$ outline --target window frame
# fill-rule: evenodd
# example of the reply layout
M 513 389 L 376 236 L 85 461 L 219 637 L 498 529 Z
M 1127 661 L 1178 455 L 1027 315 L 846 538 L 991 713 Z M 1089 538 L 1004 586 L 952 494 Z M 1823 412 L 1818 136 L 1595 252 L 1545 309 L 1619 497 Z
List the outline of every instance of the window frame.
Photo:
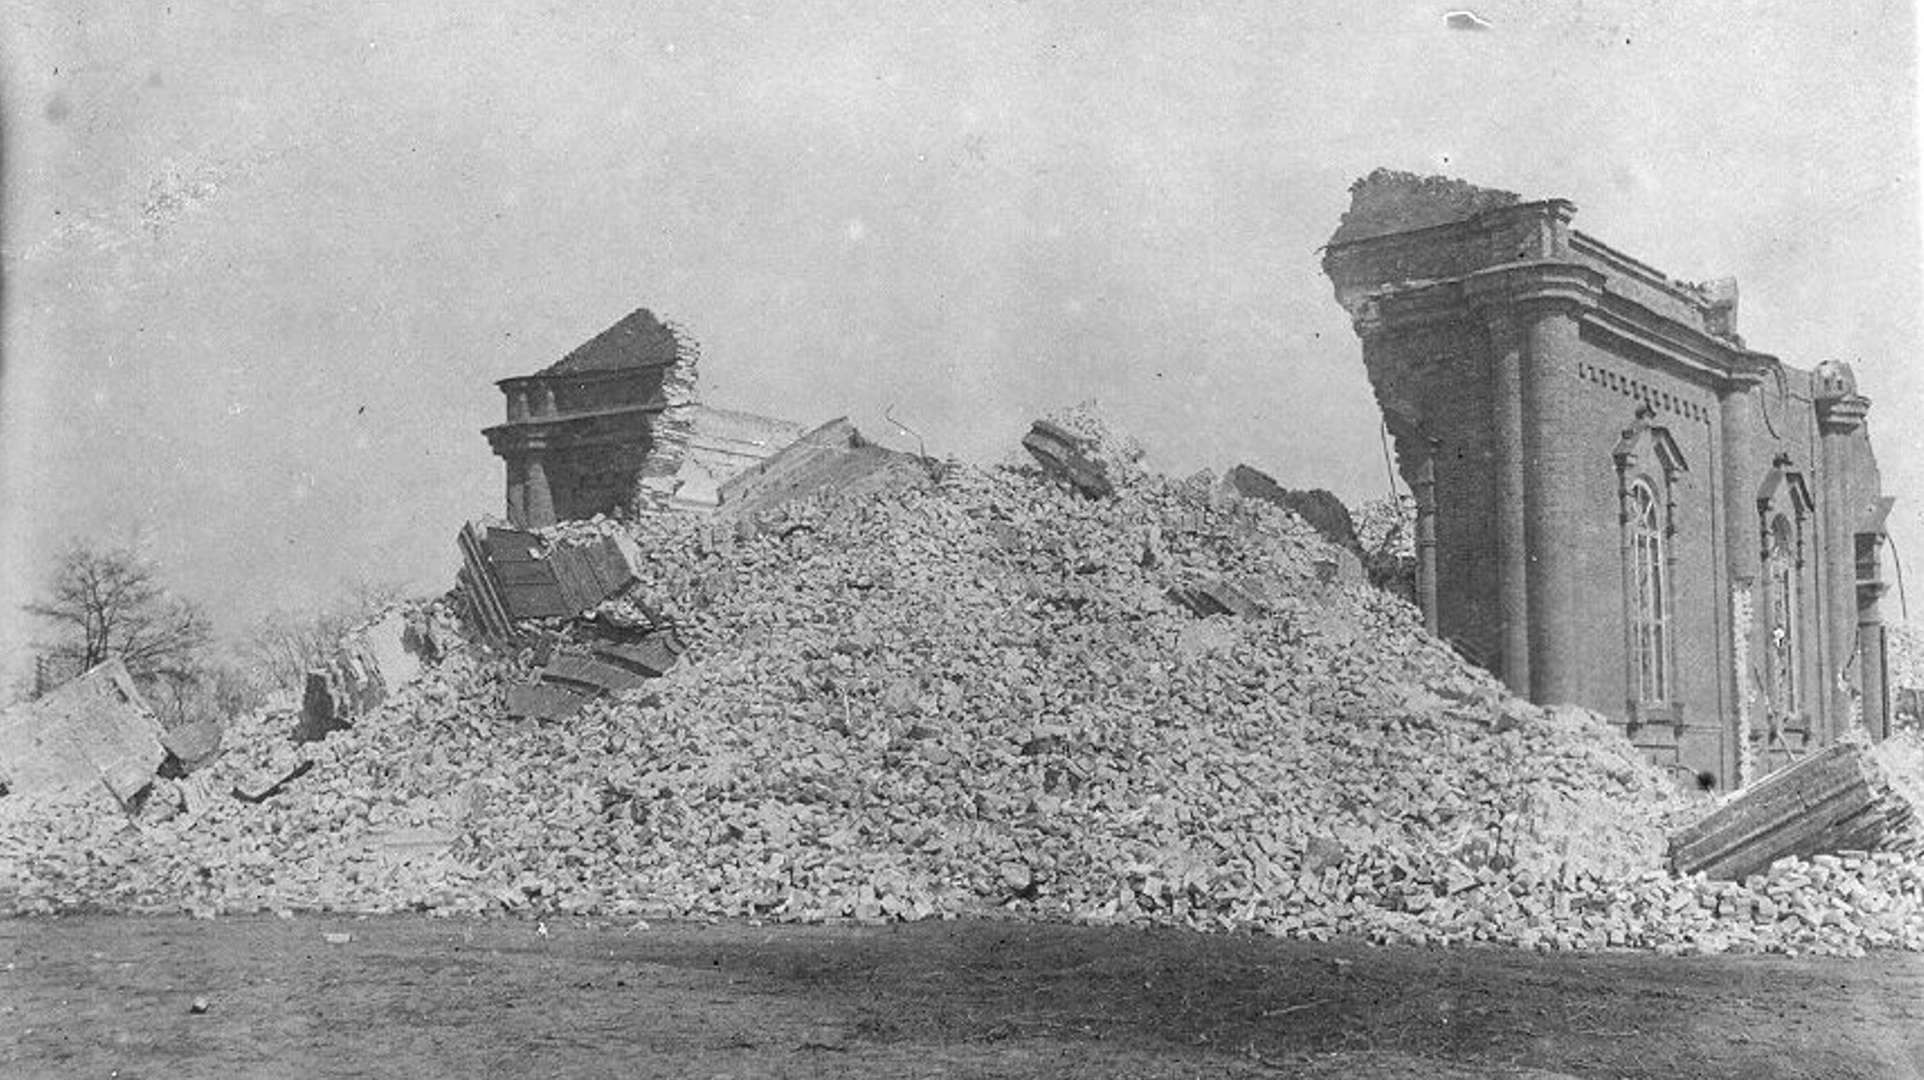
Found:
M 1678 573 L 1676 499 L 1681 477 L 1689 468 L 1668 429 L 1653 423 L 1654 411 L 1643 404 L 1612 454 L 1616 466 L 1622 572 L 1625 702 L 1628 725 L 1668 724 L 1680 734 L 1684 723 L 1676 648 L 1675 616 Z M 1646 514 L 1637 513 L 1636 492 L 1647 495 Z M 1654 515 L 1647 529 L 1639 519 Z
M 1670 601 L 1674 587 L 1668 568 L 1669 543 L 1667 518 L 1655 484 L 1648 476 L 1639 476 L 1631 481 L 1626 494 L 1629 519 L 1632 588 L 1629 605 L 1635 654 L 1632 658 L 1635 705 L 1640 712 L 1670 706 L 1674 701 L 1673 611 Z

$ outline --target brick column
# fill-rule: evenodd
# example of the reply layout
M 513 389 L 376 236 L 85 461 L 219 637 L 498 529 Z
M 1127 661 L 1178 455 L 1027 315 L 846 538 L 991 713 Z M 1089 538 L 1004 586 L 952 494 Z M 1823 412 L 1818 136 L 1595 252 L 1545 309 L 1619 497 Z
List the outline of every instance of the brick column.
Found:
M 1503 680 L 1514 692 L 1541 703 L 1580 701 L 1579 674 L 1583 632 L 1578 616 L 1575 551 L 1565 534 L 1578 512 L 1575 456 L 1582 448 L 1569 444 L 1576 390 L 1571 373 L 1579 347 L 1579 317 L 1601 299 L 1603 274 L 1585 266 L 1548 260 L 1499 266 L 1464 279 L 1464 299 L 1482 311 L 1490 341 L 1492 425 L 1495 436 L 1497 509 L 1494 531 L 1497 549 Z
M 1753 591 L 1760 566 L 1761 536 L 1755 494 L 1763 463 L 1758 459 L 1754 439 L 1756 392 L 1762 376 L 1745 373 L 1732 376 L 1719 390 L 1720 460 L 1717 471 L 1722 485 L 1725 548 L 1724 559 L 1729 634 L 1728 669 L 1722 674 L 1733 712 L 1727 732 L 1730 748 L 1723 756 L 1726 770 L 1732 770 L 1740 786 L 1756 778 L 1751 746 L 1753 685 L 1751 672 L 1756 618 Z
M 1490 398 L 1495 439 L 1496 518 L 1494 536 L 1498 559 L 1498 607 L 1503 622 L 1498 634 L 1501 678 L 1514 694 L 1528 697 L 1532 690 L 1530 623 L 1524 423 L 1524 335 L 1509 311 L 1499 309 L 1489 312 L 1488 326 L 1492 349 Z
M 530 456 L 523 464 L 524 485 L 523 508 L 523 519 L 517 523 L 523 527 L 532 529 L 548 527 L 556 523 L 554 505 L 544 462 L 537 456 Z
M 1578 680 L 1585 627 L 1580 625 L 1576 564 L 1578 544 L 1567 532 L 1583 511 L 1574 453 L 1581 449 L 1568 435 L 1578 428 L 1573 414 L 1577 390 L 1571 377 L 1579 343 L 1576 310 L 1567 304 L 1538 302 L 1524 307 L 1528 346 L 1523 374 L 1526 494 L 1525 541 L 1530 555 L 1527 566 L 1532 685 L 1531 700 L 1544 704 L 1575 702 L 1583 698 Z
M 1886 678 L 1887 655 L 1885 633 L 1878 607 L 1877 595 L 1881 587 L 1867 598 L 1863 595 L 1866 590 L 1860 587 L 1859 596 L 1856 645 L 1858 653 L 1863 723 L 1874 737 L 1881 740 L 1890 734 L 1889 693 Z
M 1868 399 L 1852 392 L 1838 396 L 1820 396 L 1817 405 L 1821 443 L 1820 509 L 1821 555 L 1817 563 L 1822 581 L 1825 620 L 1820 655 L 1826 734 L 1833 739 L 1848 727 L 1851 708 L 1850 684 L 1844 672 L 1852 657 L 1858 657 L 1861 664 L 1854 528 L 1857 520 L 1869 507 L 1850 506 L 1850 441 L 1861 428 L 1869 407 Z
M 1719 394 L 1719 412 L 1723 458 L 1720 469 L 1726 521 L 1726 560 L 1731 584 L 1750 584 L 1758 574 L 1761 543 L 1755 497 L 1757 481 L 1766 470 L 1762 461 L 1757 460 L 1753 437 L 1755 400 L 1753 394 L 1761 381 L 1756 375 L 1732 379 Z
M 1416 505 L 1416 520 L 1414 546 L 1417 558 L 1417 593 L 1426 629 L 1433 635 L 1440 633 L 1437 590 L 1436 487 L 1434 455 L 1426 452 L 1417 466 L 1416 480 L 1412 487 Z
M 1435 457 L 1439 446 L 1438 440 L 1428 434 L 1424 425 L 1400 411 L 1385 407 L 1385 423 L 1394 441 L 1398 469 L 1414 498 L 1416 516 L 1414 527 L 1413 546 L 1416 558 L 1416 600 L 1423 615 L 1425 627 L 1431 634 L 1439 634 L 1440 621 L 1438 603 L 1436 518 L 1437 514 Z
M 519 458 L 507 458 L 505 471 L 506 483 L 505 499 L 506 515 L 509 522 L 517 526 L 524 524 L 526 520 L 526 472 L 523 460 Z

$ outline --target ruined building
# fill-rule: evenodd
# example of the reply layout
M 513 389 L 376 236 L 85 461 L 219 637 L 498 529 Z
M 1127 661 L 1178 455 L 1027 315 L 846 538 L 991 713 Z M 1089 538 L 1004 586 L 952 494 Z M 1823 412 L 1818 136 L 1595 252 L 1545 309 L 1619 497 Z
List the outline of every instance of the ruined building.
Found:
M 1683 284 L 1571 227 L 1575 206 L 1561 199 L 1526 202 L 1510 193 L 1380 170 L 1352 187 L 1352 204 L 1326 248 L 1324 267 L 1361 340 L 1366 370 L 1395 443 L 1399 469 L 1418 501 L 1419 602 L 1432 629 L 1532 701 L 1580 704 L 1617 719 L 1649 755 L 1720 787 L 1736 786 L 1860 723 L 1881 736 L 1888 723 L 1880 551 L 1890 499 L 1883 496 L 1865 425 L 1868 405 L 1847 365 L 1828 361 L 1808 371 L 1747 347 L 1738 333 L 1735 283 Z
M 793 423 L 700 405 L 693 399 L 699 348 L 686 333 L 640 308 L 536 374 L 499 380 L 506 402 L 506 421 L 482 432 L 506 465 L 506 517 L 522 528 L 541 528 L 559 521 L 626 512 L 641 502 L 697 509 L 713 506 L 719 485 L 795 440 L 804 429 Z

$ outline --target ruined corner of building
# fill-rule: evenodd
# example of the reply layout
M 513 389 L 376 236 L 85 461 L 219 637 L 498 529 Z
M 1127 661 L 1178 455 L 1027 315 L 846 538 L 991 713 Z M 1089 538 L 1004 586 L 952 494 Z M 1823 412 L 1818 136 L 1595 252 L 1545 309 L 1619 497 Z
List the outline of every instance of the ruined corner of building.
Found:
M 1333 245 L 1460 221 L 1490 209 L 1512 206 L 1521 201 L 1517 193 L 1480 186 L 1442 175 L 1425 175 L 1379 167 L 1350 185 L 1351 202 L 1329 243 Z
M 1516 693 L 1542 703 L 1574 703 L 1614 717 L 1650 756 L 1714 786 L 1738 785 L 1857 728 L 1887 732 L 1891 710 L 1882 614 L 1885 497 L 1867 432 L 1869 403 L 1849 365 L 1834 360 L 1801 368 L 1747 347 L 1737 328 L 1739 291 L 1735 279 L 1681 280 L 1572 226 L 1578 208 L 1565 198 L 1531 199 L 1449 178 L 1378 169 L 1351 185 L 1351 203 L 1323 251 L 1323 268 L 1358 333 L 1364 366 L 1416 505 L 1417 599 L 1432 630 L 1484 660 Z
M 704 406 L 697 391 L 701 353 L 697 340 L 683 327 L 640 307 L 552 364 L 531 375 L 502 379 L 498 384 L 506 399 L 506 421 L 483 432 L 506 467 L 506 518 L 518 528 L 543 528 L 562 521 L 653 511 L 712 508 L 720 483 L 781 448 L 805 430 L 797 423 Z

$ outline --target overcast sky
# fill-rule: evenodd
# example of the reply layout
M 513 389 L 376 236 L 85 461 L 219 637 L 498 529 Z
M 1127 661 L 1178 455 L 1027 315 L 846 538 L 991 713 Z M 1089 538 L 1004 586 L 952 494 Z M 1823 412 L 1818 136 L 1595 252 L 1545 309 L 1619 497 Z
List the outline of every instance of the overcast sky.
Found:
M 1095 396 L 1173 472 L 1250 462 L 1288 483 L 1369 498 L 1385 488 L 1377 418 L 1353 334 L 1317 264 L 1355 178 L 1384 164 L 1577 203 L 1577 227 L 1680 278 L 1738 277 L 1748 343 L 1803 366 L 1836 357 L 1856 364 L 1904 546 L 1924 605 L 1924 442 L 1913 18 L 1908 5 L 1507 0 L 1474 5 L 1488 31 L 1449 30 L 1443 3 L 782 3 L 563 3 L 12 3 L 4 4 L 4 364 L 0 384 L 0 658 L 17 668 L 26 636 L 17 613 L 66 537 L 144 528 L 173 581 L 233 631 L 274 608 L 309 609 L 362 579 L 439 592 L 452 584 L 460 522 L 502 509 L 502 467 L 478 432 L 503 412 L 493 380 L 538 369 L 639 305 L 682 324 L 702 342 L 709 402 L 813 423 L 847 413 L 868 434 L 908 446 L 880 416 L 889 405 L 939 453 L 1000 460 L 1038 412 Z

